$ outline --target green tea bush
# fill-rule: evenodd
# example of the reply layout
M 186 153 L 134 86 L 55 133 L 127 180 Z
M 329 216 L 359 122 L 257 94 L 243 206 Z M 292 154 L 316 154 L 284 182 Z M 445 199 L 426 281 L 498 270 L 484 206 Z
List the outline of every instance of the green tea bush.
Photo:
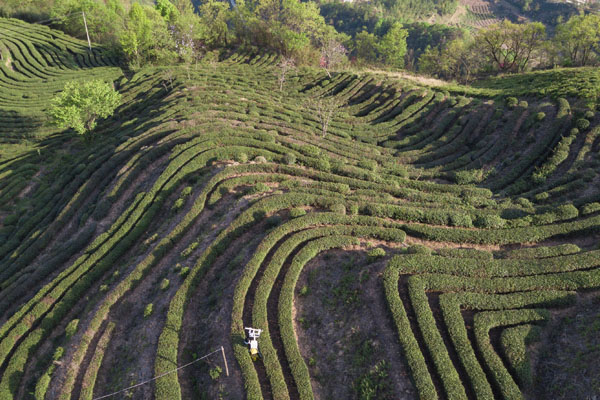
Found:
M 508 108 L 515 108 L 518 104 L 519 102 L 517 98 L 515 97 L 509 97 L 507 98 L 506 99 L 506 104 Z
M 290 211 L 290 217 L 293 218 L 297 218 L 306 215 L 307 213 L 305 209 L 296 207 L 298 208 L 292 208 Z
M 476 218 L 474 222 L 474 226 L 480 228 L 501 228 L 505 225 L 506 221 L 499 216 L 489 214 L 491 215 L 481 215 Z
M 590 121 L 584 118 L 581 118 L 577 120 L 575 124 L 577 128 L 581 131 L 584 131 L 588 129 L 590 125 Z
M 432 251 L 430 248 L 420 244 L 410 245 L 406 250 L 406 253 L 409 254 L 431 255 Z
M 386 256 L 386 251 L 382 248 L 374 248 L 367 253 L 368 258 L 371 260 L 375 260 Z
M 294 154 L 290 153 L 286 153 L 286 154 L 284 157 L 284 162 L 288 165 L 294 165 L 296 162 L 296 157 Z
M 592 202 L 594 203 L 589 203 L 584 205 L 581 210 L 581 214 L 584 215 L 592 214 L 600 211 L 600 202 Z

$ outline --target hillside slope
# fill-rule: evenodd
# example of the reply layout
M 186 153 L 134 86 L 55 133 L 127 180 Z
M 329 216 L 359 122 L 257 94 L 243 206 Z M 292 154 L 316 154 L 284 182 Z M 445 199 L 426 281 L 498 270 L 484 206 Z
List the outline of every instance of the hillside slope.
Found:
M 572 108 L 578 99 L 467 97 L 389 77 L 338 72 L 331 80 L 321 71 L 299 69 L 279 92 L 274 56 L 253 57 L 237 54 L 218 63 L 141 70 L 128 81 L 110 67 L 66 68 L 55 78 L 36 76 L 46 72 L 26 39 L 2 39 L 18 66 L 1 83 L 14 88 L 0 105 L 2 115 L 16 109 L 21 118 L 41 110 L 65 80 L 94 74 L 116 79 L 124 100 L 114 117 L 100 122 L 93 141 L 83 141 L 68 132 L 43 132 L 46 138 L 31 145 L 8 131 L 21 146 L 19 156 L 0 159 L 0 398 L 93 399 L 168 372 L 223 347 L 229 361 L 229 378 L 214 368 L 223 364 L 219 354 L 126 392 L 133 399 L 243 398 L 296 399 L 373 396 L 377 398 L 534 398 L 541 390 L 531 372 L 548 359 L 529 345 L 539 339 L 543 348 L 546 328 L 600 287 L 600 198 L 598 117 Z M 243 342 L 245 325 L 264 329 L 260 342 L 263 359 L 253 362 Z M 324 136 L 317 105 L 336 106 L 329 129 Z M 39 88 L 37 99 L 22 97 L 32 88 Z M 36 123 L 20 127 L 23 132 L 38 132 Z M 14 21 L 2 21 L 0 28 L 9 31 Z

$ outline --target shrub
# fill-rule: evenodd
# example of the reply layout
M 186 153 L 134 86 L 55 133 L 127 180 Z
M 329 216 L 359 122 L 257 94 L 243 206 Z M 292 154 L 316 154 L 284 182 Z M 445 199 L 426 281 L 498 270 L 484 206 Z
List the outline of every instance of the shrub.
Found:
M 246 163 L 248 160 L 249 159 L 247 154 L 243 152 L 239 152 L 241 153 L 237 153 L 234 157 L 234 160 L 240 163 Z
M 600 211 L 600 202 L 592 202 L 594 203 L 589 203 L 584 205 L 582 208 L 581 213 L 582 215 L 586 215 L 594 213 Z
M 543 121 L 545 119 L 546 115 L 544 112 L 537 112 L 535 116 L 535 120 L 539 122 Z
M 336 203 L 332 205 L 331 204 L 330 210 L 335 213 L 345 215 L 346 213 L 346 207 L 344 206 L 345 205 L 340 203 Z
M 473 226 L 473 222 L 471 218 L 468 214 L 451 214 L 450 217 L 450 224 L 451 226 L 460 227 L 471 227 Z
M 376 161 L 374 160 L 363 159 L 359 161 L 358 166 L 360 167 L 371 171 L 374 172 L 376 171 L 378 165 Z
M 79 321 L 79 319 L 74 319 L 66 326 L 65 331 L 65 335 L 67 339 L 70 339 L 76 332 L 78 327 Z
M 285 164 L 290 165 L 291 165 L 295 164 L 296 160 L 296 156 L 294 154 L 290 153 L 286 153 L 285 157 L 284 155 L 284 160 Z
M 595 115 L 594 111 L 590 110 L 589 110 L 585 112 L 584 117 L 589 120 L 593 119 Z
M 303 216 L 307 214 L 306 210 L 302 208 L 296 207 L 297 208 L 292 208 L 290 211 L 290 217 L 293 218 L 297 218 Z
M 267 192 L 271 190 L 271 189 L 267 184 L 260 182 L 250 188 L 247 192 L 247 194 L 251 194 L 249 195 Z
M 184 199 L 180 198 L 178 198 L 173 205 L 171 209 L 174 213 L 175 212 L 179 210 L 183 207 L 184 203 Z
M 209 374 L 212 380 L 218 380 L 221 375 L 222 371 L 221 367 L 219 366 L 215 366 L 214 368 L 210 369 Z
M 153 312 L 153 303 L 150 303 L 145 307 L 143 315 L 145 317 L 143 318 L 148 318 Z
M 391 174 L 398 176 L 402 178 L 407 178 L 408 176 L 408 171 L 406 167 L 404 165 L 394 164 L 393 166 L 389 168 Z
M 556 207 L 554 212 L 558 219 L 563 220 L 576 218 L 579 216 L 579 212 L 577 208 L 572 204 L 564 204 L 566 205 L 561 205 L 557 207 Z
M 258 163 L 266 163 L 267 161 L 265 157 L 263 156 L 258 156 L 254 158 L 254 161 Z
M 408 247 L 406 251 L 409 254 L 431 255 L 431 249 L 423 245 L 419 244 L 415 244 Z
M 386 255 L 386 251 L 382 248 L 373 248 L 375 249 L 371 249 L 367 254 L 368 258 L 371 260 L 373 260 L 387 256 Z
M 528 107 L 528 102 L 524 100 L 523 100 L 518 103 L 518 106 L 524 109 L 527 109 Z
M 474 170 L 467 170 L 455 171 L 452 175 L 452 177 L 456 183 L 461 184 L 466 184 L 479 183 L 483 181 L 484 177 L 484 171 L 481 169 L 476 169 Z
M 508 97 L 506 100 L 506 104 L 510 109 L 515 108 L 518 104 L 519 102 L 517 98 L 515 97 Z
M 590 124 L 590 121 L 584 118 L 581 118 L 576 121 L 576 127 L 581 131 L 583 131 L 589 128 Z
M 161 281 L 160 288 L 160 289 L 164 291 L 164 290 L 168 289 L 170 283 L 169 279 L 165 278 Z
M 474 226 L 481 228 L 502 228 L 505 224 L 505 220 L 500 217 L 501 216 L 495 215 L 490 215 L 486 214 L 478 216 L 474 222 Z
M 281 224 L 282 220 L 282 218 L 278 215 L 274 215 L 270 217 L 266 220 L 267 229 L 268 228 L 273 228 Z

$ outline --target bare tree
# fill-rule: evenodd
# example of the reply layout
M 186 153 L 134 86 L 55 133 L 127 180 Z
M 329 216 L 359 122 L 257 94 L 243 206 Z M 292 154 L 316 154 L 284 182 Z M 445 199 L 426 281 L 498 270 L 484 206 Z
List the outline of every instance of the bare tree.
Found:
M 278 66 L 279 68 L 277 72 L 278 79 L 280 90 L 281 91 L 283 90 L 283 86 L 286 80 L 288 72 L 295 69 L 295 61 L 292 57 L 287 57 L 282 59 Z
M 334 68 L 342 62 L 343 62 L 345 58 L 347 53 L 347 49 L 339 42 L 335 38 L 326 39 L 321 48 L 321 55 L 320 66 L 324 68 L 330 78 L 331 78 L 330 69 Z
M 308 99 L 307 103 L 307 107 L 309 112 L 316 112 L 317 117 L 320 123 L 322 131 L 322 136 L 325 137 L 328 131 L 329 126 L 331 121 L 336 114 L 339 109 L 341 105 L 340 101 L 336 97 L 332 96 L 328 96 L 326 97 L 312 97 Z

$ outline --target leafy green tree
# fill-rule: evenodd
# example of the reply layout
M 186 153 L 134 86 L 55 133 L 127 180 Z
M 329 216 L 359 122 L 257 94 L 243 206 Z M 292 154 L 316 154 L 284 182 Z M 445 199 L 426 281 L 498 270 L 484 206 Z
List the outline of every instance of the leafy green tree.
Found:
M 155 8 L 161 15 L 166 21 L 173 21 L 178 15 L 178 9 L 168 0 L 156 0 Z
M 73 128 L 77 133 L 82 135 L 92 131 L 96 126 L 97 118 L 105 118 L 113 114 L 115 109 L 121 104 L 121 96 L 111 85 L 101 80 L 92 80 L 83 83 L 76 81 L 69 82 L 65 85 L 64 90 L 53 99 L 49 114 L 55 124 L 62 128 Z
M 57 25 L 64 31 L 74 36 L 81 38 L 86 38 L 85 27 L 81 12 L 85 13 L 89 34 L 92 41 L 115 47 L 119 46 L 119 39 L 123 26 L 126 13 L 121 1 L 117 0 L 107 0 L 103 1 L 87 0 L 55 0 L 50 10 L 50 17 L 58 19 Z
M 162 16 L 154 7 L 142 5 L 138 3 L 134 3 L 131 8 L 126 21 L 126 28 L 121 36 L 120 41 L 123 51 L 127 56 L 131 65 L 135 67 L 148 63 L 159 63 L 165 61 L 171 61 L 175 56 L 174 48 L 175 44 L 172 37 L 168 31 L 166 21 Z
M 401 23 L 394 23 L 387 32 L 381 39 L 377 46 L 381 59 L 385 64 L 399 68 L 404 67 L 404 59 L 407 49 L 406 39 L 408 35 L 408 31 L 402 28 Z
M 592 14 L 586 15 L 577 15 L 572 17 L 565 23 L 558 26 L 554 41 L 557 48 L 567 61 L 567 65 L 576 66 L 583 66 L 588 65 L 594 62 L 600 49 L 600 15 Z
M 301 2 L 297 0 L 259 0 L 256 4 L 244 5 L 244 3 L 238 3 L 239 15 L 236 11 L 238 37 L 244 44 L 263 49 L 270 49 L 289 57 L 293 57 L 299 61 L 308 61 L 315 58 L 315 49 L 323 42 L 324 38 L 336 35 L 333 27 L 327 25 L 319 12 L 318 6 L 313 2 Z
M 442 47 L 429 47 L 420 55 L 418 63 L 420 72 L 426 74 L 449 80 L 455 80 L 464 83 L 470 82 L 481 67 L 485 60 L 483 60 L 481 54 L 475 46 L 473 40 L 467 39 L 454 39 Z
M 366 31 L 362 31 L 357 34 L 354 41 L 354 51 L 357 58 L 360 62 L 364 62 L 369 63 L 375 62 L 377 58 L 377 37 L 373 34 Z
M 546 32 L 545 27 L 542 23 L 536 22 L 524 24 L 515 24 L 505 19 L 502 23 L 492 25 L 479 31 L 475 39 L 480 51 L 487 56 L 490 63 L 498 70 L 505 72 L 511 71 L 520 72 L 526 69 L 534 53 L 542 48 L 546 37 Z
M 231 16 L 228 3 L 216 0 L 207 0 L 200 6 L 198 11 L 200 15 L 199 28 L 199 34 L 200 38 L 207 47 L 212 48 L 227 46 L 232 37 L 228 27 L 228 22 Z

